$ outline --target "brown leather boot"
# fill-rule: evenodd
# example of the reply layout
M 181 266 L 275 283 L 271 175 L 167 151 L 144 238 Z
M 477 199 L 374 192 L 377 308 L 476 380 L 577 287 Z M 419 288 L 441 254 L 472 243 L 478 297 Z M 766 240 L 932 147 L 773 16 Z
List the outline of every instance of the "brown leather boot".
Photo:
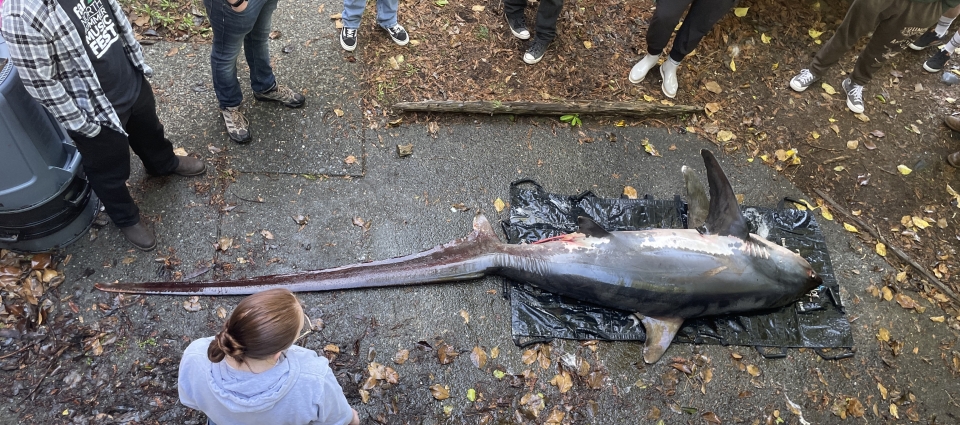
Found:
M 946 159 L 947 163 L 951 166 L 956 168 L 960 168 L 960 151 L 959 151 L 948 155 Z
M 178 160 L 178 166 L 174 169 L 173 173 L 182 176 L 197 176 L 205 173 L 206 167 L 203 160 L 187 156 L 175 156 Z
M 145 222 L 142 218 L 136 225 L 120 228 L 120 229 L 125 238 L 130 242 L 138 249 L 142 251 L 151 251 L 156 247 L 157 243 L 156 237 L 153 231 L 147 227 Z
M 944 118 L 944 123 L 952 130 L 960 132 L 960 117 L 951 115 Z

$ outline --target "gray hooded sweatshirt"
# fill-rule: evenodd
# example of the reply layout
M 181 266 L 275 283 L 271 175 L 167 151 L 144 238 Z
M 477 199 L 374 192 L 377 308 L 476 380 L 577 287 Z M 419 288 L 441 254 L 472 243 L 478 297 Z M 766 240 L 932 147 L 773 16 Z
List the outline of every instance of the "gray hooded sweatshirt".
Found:
M 306 425 L 346 425 L 352 420 L 353 413 L 325 357 L 319 357 L 314 351 L 293 345 L 273 368 L 259 374 L 233 369 L 224 361 L 213 363 L 207 359 L 207 349 L 214 337 L 207 337 L 192 342 L 184 352 L 179 368 L 178 387 L 180 402 L 186 406 L 204 412 L 212 422 L 221 425 Z

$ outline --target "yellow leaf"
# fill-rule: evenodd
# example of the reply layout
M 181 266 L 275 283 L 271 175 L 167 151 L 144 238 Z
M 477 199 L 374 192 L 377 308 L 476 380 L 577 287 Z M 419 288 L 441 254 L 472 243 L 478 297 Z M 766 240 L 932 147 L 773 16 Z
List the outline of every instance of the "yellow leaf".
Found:
M 818 31 L 814 29 L 810 28 L 808 32 L 811 38 L 816 39 L 820 37 L 823 33 L 822 31 Z
M 775 63 L 771 66 L 771 70 L 777 70 L 779 66 L 779 62 Z
M 344 111 L 338 108 L 334 109 L 335 114 L 339 117 L 341 117 L 344 115 Z
M 912 223 L 917 227 L 921 229 L 925 229 L 931 225 L 925 220 L 919 217 L 913 215 L 912 219 Z
M 881 256 L 886 256 L 886 245 L 881 242 L 877 242 L 876 247 L 876 253 Z
M 902 283 L 906 281 L 907 277 L 907 272 L 905 271 L 900 271 L 896 276 L 896 281 Z
M 889 341 L 890 337 L 889 331 L 888 330 L 884 328 L 880 328 L 877 334 L 877 336 L 878 340 L 883 341 Z
M 730 131 L 726 130 L 721 130 L 717 133 L 717 137 L 718 141 L 725 142 L 729 141 L 736 138 L 734 134 Z
M 591 41 L 583 41 L 583 44 L 586 49 L 591 49 L 593 46 Z
M 897 166 L 898 171 L 903 175 L 907 175 L 911 173 L 912 171 L 913 170 L 906 166 L 901 164 Z
M 898 410 L 898 408 L 896 404 L 890 404 L 889 409 L 891 415 L 898 419 L 899 419 Z
M 468 401 L 472 402 L 476 401 L 476 390 L 472 388 L 469 388 L 467 392 L 467 397 Z
M 638 199 L 638 193 L 635 188 L 634 188 L 630 186 L 625 186 L 623 190 L 623 195 L 624 195 L 629 199 Z
M 816 140 L 817 139 L 819 139 L 820 135 L 817 131 L 812 131 L 811 134 L 812 138 Z
M 771 37 L 768 36 L 764 33 L 762 33 L 761 36 L 761 42 L 765 44 L 769 44 L 771 40 Z
M 736 72 L 736 66 L 735 61 L 732 57 L 731 60 L 729 64 L 729 68 L 732 69 L 730 70 Z
M 882 298 L 886 301 L 891 301 L 893 298 L 893 294 L 889 287 L 888 286 L 884 286 L 881 290 Z
M 760 369 L 757 366 L 753 365 L 748 365 L 746 369 L 747 371 L 751 376 L 758 377 L 761 373 Z
M 935 317 L 931 317 L 930 320 L 936 322 L 944 322 L 945 318 L 944 316 L 937 316 Z
M 880 383 L 878 383 L 877 386 L 879 391 L 880 391 L 882 399 L 886 400 L 888 395 L 888 392 L 886 388 Z
M 834 167 L 834 171 L 840 172 L 845 170 L 845 167 L 843 166 L 836 166 L 838 167 Z
M 478 12 L 483 11 L 485 8 L 485 6 L 479 5 L 473 5 L 471 9 Z
M 614 125 L 617 127 L 625 127 L 625 122 L 624 120 L 620 120 Z
M 837 94 L 836 90 L 829 84 L 825 82 L 821 84 L 821 86 L 826 93 L 832 95 Z
M 858 140 L 849 140 L 851 141 L 847 141 L 846 145 L 848 149 L 852 150 L 856 150 L 858 148 L 859 142 Z
M 844 229 L 850 232 L 855 233 L 859 233 L 858 229 L 855 227 L 847 223 L 843 223 L 843 225 Z
M 643 95 L 643 99 L 648 102 L 653 102 L 655 99 L 651 96 L 647 95 Z
M 734 8 L 734 12 L 735 16 L 740 17 L 744 17 L 747 13 L 749 8 L 747 7 L 737 7 L 739 8 Z
M 829 209 L 824 206 L 822 207 L 821 208 L 821 215 L 822 215 L 824 219 L 832 221 L 833 219 L 832 213 L 829 210 Z

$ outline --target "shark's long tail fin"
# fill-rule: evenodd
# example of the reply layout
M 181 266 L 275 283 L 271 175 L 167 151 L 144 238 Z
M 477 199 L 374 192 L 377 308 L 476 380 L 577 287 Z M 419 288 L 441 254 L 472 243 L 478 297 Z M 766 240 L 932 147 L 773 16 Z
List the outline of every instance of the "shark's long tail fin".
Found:
M 246 279 L 182 283 L 172 282 L 160 282 L 105 284 L 95 284 L 96 289 L 111 292 L 180 295 L 246 295 L 277 287 L 283 287 L 295 292 L 339 290 L 345 289 L 398 286 L 468 280 L 481 277 L 496 266 L 495 258 L 502 244 L 487 219 L 482 215 L 477 215 L 474 220 L 472 233 L 464 237 L 421 253 L 390 259 L 314 271 L 265 276 Z
M 749 236 L 748 228 L 739 208 L 737 200 L 730 183 L 715 157 L 709 150 L 703 149 L 701 152 L 707 173 L 710 197 L 709 210 L 704 226 L 708 234 L 717 234 L 723 236 L 730 235 L 746 240 Z

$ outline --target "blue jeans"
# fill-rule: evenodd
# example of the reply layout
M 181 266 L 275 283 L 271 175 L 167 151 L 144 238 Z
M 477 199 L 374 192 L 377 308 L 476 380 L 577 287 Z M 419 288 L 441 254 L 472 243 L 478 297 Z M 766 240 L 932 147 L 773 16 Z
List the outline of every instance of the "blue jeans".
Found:
M 277 84 L 271 65 L 268 45 L 272 14 L 276 9 L 278 0 L 249 0 L 246 9 L 241 12 L 236 12 L 223 0 L 203 0 L 213 32 L 213 47 L 211 55 L 212 76 L 216 95 L 218 99 L 220 108 L 239 106 L 242 101 L 242 93 L 237 77 L 237 61 L 242 45 L 250 72 L 251 87 L 254 92 L 267 92 Z
M 386 29 L 397 25 L 397 19 L 399 0 L 376 0 L 377 22 L 381 27 Z M 341 16 L 344 27 L 350 29 L 358 29 L 360 26 L 361 17 L 366 5 L 366 0 L 344 0 L 344 10 Z

